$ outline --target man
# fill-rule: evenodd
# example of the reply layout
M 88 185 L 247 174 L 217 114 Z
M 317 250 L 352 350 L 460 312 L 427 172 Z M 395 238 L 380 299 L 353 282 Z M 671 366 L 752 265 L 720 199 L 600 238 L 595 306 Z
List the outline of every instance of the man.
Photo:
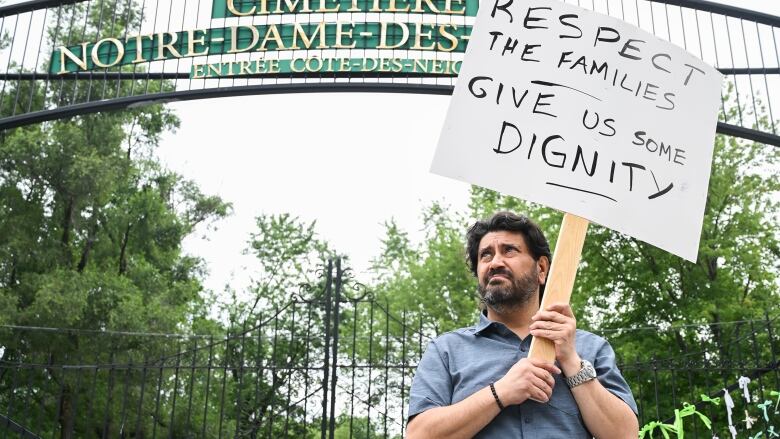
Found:
M 471 270 L 477 278 L 479 295 L 484 306 L 477 325 L 445 334 L 430 343 L 418 367 L 410 393 L 407 438 L 534 438 L 545 439 L 606 438 L 635 439 L 638 435 L 637 408 L 630 390 L 616 366 L 614 351 L 603 338 L 576 328 L 576 322 L 569 304 L 556 303 L 540 311 L 539 306 L 551 259 L 549 245 L 538 226 L 525 217 L 502 211 L 486 221 L 479 221 L 470 228 L 467 235 L 467 252 Z M 557 365 L 527 358 L 531 337 L 544 337 L 555 343 Z

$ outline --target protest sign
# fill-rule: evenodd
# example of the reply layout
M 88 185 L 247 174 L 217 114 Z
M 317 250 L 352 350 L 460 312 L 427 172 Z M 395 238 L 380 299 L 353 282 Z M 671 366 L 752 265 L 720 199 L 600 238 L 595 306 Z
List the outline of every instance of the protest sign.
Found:
M 496 0 L 482 5 L 476 21 L 432 165 L 433 172 L 566 211 L 541 305 L 569 301 L 589 220 L 627 234 L 694 262 L 697 255 L 709 179 L 722 75 L 696 57 L 627 23 L 554 0 Z M 534 338 L 528 356 L 549 361 L 555 360 L 555 347 L 548 339 Z
M 434 173 L 475 184 L 571 213 L 642 240 L 691 261 L 696 260 L 709 178 L 722 77 L 721 73 L 685 51 L 625 22 L 553 0 L 497 0 L 484 3 L 478 14 L 431 169 Z

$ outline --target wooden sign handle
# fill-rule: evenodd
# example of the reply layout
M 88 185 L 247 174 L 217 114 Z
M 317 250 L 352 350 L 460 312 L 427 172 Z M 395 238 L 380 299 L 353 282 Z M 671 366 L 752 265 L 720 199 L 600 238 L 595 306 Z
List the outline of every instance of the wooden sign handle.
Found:
M 569 303 L 577 269 L 580 259 L 589 221 L 569 213 L 565 213 L 553 256 L 544 294 L 540 307 L 543 309 L 550 304 L 558 302 Z M 529 358 L 540 359 L 551 363 L 555 361 L 555 350 L 553 342 L 543 338 L 533 337 L 529 353 Z

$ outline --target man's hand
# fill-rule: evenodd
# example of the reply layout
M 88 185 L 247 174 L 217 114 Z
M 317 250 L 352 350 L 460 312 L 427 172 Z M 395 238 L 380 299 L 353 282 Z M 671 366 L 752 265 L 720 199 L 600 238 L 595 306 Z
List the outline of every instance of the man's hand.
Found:
M 530 332 L 534 337 L 541 337 L 552 341 L 555 346 L 556 358 L 567 377 L 576 374 L 580 369 L 580 358 L 576 351 L 575 345 L 576 331 L 576 320 L 569 304 L 563 303 L 555 303 L 548 306 L 545 310 L 541 310 L 532 317 L 533 323 L 529 326 Z
M 520 404 L 530 399 L 542 402 L 547 402 L 551 396 L 555 382 L 552 374 L 558 374 L 562 372 L 554 365 L 540 360 L 524 358 L 514 364 L 504 377 L 495 383 L 496 392 L 505 406 Z

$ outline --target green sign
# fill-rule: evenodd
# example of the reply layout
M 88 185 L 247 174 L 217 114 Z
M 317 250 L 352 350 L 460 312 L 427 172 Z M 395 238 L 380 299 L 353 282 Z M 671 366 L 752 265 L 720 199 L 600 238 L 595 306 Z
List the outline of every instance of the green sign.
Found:
M 478 0 L 213 0 L 212 9 L 212 18 L 218 18 L 280 14 L 322 13 L 341 12 L 346 13 L 375 12 L 449 15 L 476 16 L 478 5 Z
M 83 43 L 77 46 L 61 46 L 55 49 L 50 71 L 57 74 L 136 64 L 160 60 L 211 55 L 310 49 L 395 49 L 462 53 L 465 49 L 472 27 L 449 24 L 439 24 L 388 22 L 351 23 L 347 22 L 320 22 L 300 24 L 239 25 L 223 28 L 190 30 L 177 32 L 163 32 L 147 35 L 130 36 L 124 39 L 106 38 L 94 43 Z

